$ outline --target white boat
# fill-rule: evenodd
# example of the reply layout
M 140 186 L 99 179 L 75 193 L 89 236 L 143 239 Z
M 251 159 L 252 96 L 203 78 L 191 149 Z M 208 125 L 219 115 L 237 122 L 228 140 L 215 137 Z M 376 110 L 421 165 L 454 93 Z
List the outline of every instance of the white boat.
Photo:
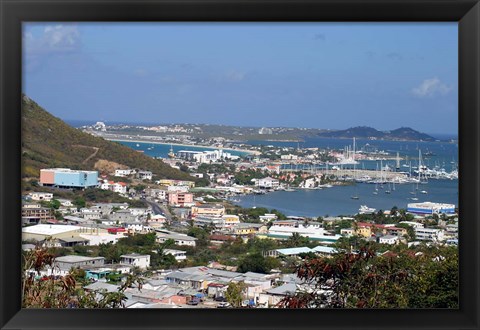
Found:
M 428 192 L 424 190 L 422 190 L 421 193 L 423 194 L 427 194 Z
M 371 208 L 366 206 L 367 205 L 361 205 L 359 209 L 359 214 L 371 214 L 375 212 L 376 210 L 375 208 Z

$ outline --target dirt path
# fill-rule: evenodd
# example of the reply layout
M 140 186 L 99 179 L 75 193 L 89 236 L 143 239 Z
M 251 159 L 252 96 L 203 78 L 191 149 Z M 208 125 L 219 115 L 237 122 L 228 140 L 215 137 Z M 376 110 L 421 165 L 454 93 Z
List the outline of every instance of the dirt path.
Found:
M 86 164 L 89 160 L 96 156 L 97 152 L 98 154 L 99 148 L 97 147 L 88 146 L 80 145 L 73 145 L 71 146 L 76 147 L 87 148 L 94 149 L 94 152 L 84 160 L 83 160 L 82 164 Z

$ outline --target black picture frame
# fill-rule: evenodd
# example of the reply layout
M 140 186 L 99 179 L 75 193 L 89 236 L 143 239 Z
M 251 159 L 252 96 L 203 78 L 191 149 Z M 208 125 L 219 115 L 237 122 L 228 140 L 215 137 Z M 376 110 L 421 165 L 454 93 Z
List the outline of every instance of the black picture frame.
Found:
M 479 222 L 480 117 L 480 3 L 472 0 L 384 0 L 380 1 L 342 0 L 257 0 L 138 0 L 107 1 L 79 0 L 1 0 L 1 111 L 0 115 L 1 135 L 0 157 L 1 213 L 0 222 L 1 248 L 0 301 L 1 311 L 0 324 L 2 329 L 215 329 L 291 329 L 295 328 L 372 329 L 479 329 Z M 459 26 L 459 207 L 461 217 L 459 229 L 460 243 L 460 308 L 453 310 L 428 309 L 422 310 L 230 310 L 179 309 L 171 310 L 126 309 L 120 310 L 51 310 L 21 309 L 20 261 L 21 241 L 20 203 L 21 150 L 21 23 L 28 21 L 338 21 L 349 22 L 372 21 L 394 22 L 411 21 L 421 22 L 456 21 Z

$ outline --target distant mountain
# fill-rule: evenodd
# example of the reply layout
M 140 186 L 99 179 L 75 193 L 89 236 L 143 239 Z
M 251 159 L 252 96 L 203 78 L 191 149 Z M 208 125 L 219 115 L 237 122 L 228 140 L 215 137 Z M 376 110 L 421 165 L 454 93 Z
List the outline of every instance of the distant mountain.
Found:
M 424 133 L 419 132 L 411 128 L 405 127 L 400 128 L 390 131 L 380 131 L 370 127 L 364 126 L 360 126 L 342 130 L 338 130 L 319 133 L 318 132 L 318 136 L 322 137 L 337 138 L 353 138 L 386 140 L 393 140 L 416 141 L 435 141 L 437 140 L 433 137 Z
M 123 167 L 136 168 L 152 171 L 154 175 L 160 178 L 183 179 L 192 180 L 191 176 L 167 165 L 160 160 L 154 159 L 118 143 L 105 140 L 83 132 L 68 125 L 60 119 L 53 116 L 24 94 L 22 98 L 22 145 L 23 177 L 39 177 L 39 170 L 43 168 L 64 167 L 75 169 L 93 170 L 106 164 Z

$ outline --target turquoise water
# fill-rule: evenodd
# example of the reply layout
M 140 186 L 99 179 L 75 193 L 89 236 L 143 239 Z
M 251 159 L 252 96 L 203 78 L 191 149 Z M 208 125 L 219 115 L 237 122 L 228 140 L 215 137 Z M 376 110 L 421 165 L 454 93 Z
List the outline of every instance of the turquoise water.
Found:
M 167 158 L 171 147 L 173 148 L 173 152 L 176 153 L 181 150 L 194 151 L 199 151 L 218 150 L 218 148 L 214 148 L 191 146 L 184 146 L 165 144 L 155 143 L 135 142 L 119 141 L 115 141 L 136 150 L 143 151 L 147 155 L 152 157 L 156 157 Z M 248 153 L 234 150 L 224 150 L 227 152 L 237 156 L 244 156 Z

